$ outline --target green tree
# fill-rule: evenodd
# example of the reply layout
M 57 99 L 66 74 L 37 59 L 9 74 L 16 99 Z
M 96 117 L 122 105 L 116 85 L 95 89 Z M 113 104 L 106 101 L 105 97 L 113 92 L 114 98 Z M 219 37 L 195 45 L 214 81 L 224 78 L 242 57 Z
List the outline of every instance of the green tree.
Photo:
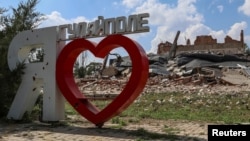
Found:
M 84 78 L 86 74 L 86 69 L 82 66 L 77 69 L 77 74 L 78 78 Z
M 7 62 L 7 57 L 8 47 L 11 41 L 16 34 L 22 31 L 26 30 L 30 30 L 36 28 L 43 19 L 44 19 L 42 14 L 38 12 L 35 11 L 35 8 L 38 3 L 38 0 L 26 0 L 28 1 L 24 2 L 23 1 L 18 4 L 17 8 L 10 8 L 10 9 L 12 13 L 11 15 L 5 15 L 5 14 L 7 10 L 4 8 L 0 8 L 0 16 L 1 20 L 0 25 L 0 84 L 0 117 L 4 117 L 7 113 L 19 86 L 21 81 L 21 77 L 25 68 L 25 64 L 23 63 L 18 63 L 16 69 L 15 69 L 11 71 L 9 70 Z
M 84 78 L 86 74 L 86 68 L 82 66 L 81 67 L 78 61 L 76 61 L 74 65 L 74 76 L 77 78 Z
M 245 42 L 244 45 L 245 53 L 248 55 L 250 55 L 250 50 L 247 44 Z

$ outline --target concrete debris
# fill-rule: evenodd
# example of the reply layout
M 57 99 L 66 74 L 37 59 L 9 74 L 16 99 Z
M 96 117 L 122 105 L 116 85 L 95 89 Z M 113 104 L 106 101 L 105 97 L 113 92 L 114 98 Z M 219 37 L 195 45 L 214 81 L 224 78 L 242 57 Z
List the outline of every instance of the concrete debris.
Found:
M 118 69 L 112 66 L 111 66 L 107 68 L 105 68 L 102 72 L 102 76 L 105 77 L 110 77 L 114 76 L 118 74 Z
M 223 76 L 221 78 L 222 82 L 232 85 L 248 85 L 249 83 L 249 78 L 245 76 L 241 73 L 244 70 L 240 69 L 228 69 L 227 71 L 223 72 Z
M 189 40 L 186 46 L 177 45 L 177 41 L 179 34 L 178 30 L 173 44 L 167 42 L 158 48 L 158 53 L 156 54 L 151 53 L 147 55 L 149 63 L 149 78 L 143 93 L 153 93 L 176 92 L 182 92 L 188 94 L 196 93 L 201 94 L 211 93 L 218 94 L 227 92 L 238 93 L 250 90 L 250 59 L 248 59 L 248 54 L 243 54 L 242 49 L 244 43 L 242 30 L 240 35 L 241 39 L 240 41 L 234 40 L 227 36 L 224 44 L 217 43 L 216 39 L 213 39 L 209 36 L 198 36 L 194 45 L 191 45 Z M 81 91 L 85 94 L 93 98 L 99 97 L 99 99 L 112 98 L 121 93 L 122 90 L 128 81 L 133 67 L 129 56 L 122 57 L 118 54 L 108 54 L 111 55 L 115 55 L 116 59 L 110 60 L 109 66 L 106 67 L 108 56 L 105 59 L 103 65 L 104 66 L 101 73 L 102 77 L 95 78 L 98 80 L 89 80 L 85 78 L 82 80 L 76 80 L 77 83 Z M 236 50 L 234 55 L 232 49 Z
M 166 60 L 167 56 L 162 55 L 150 54 L 148 55 L 149 63 L 149 78 L 143 93 L 153 93 L 176 92 L 182 92 L 188 94 L 197 93 L 201 94 L 212 93 L 220 93 L 231 92 L 235 93 L 237 92 L 250 90 L 250 60 L 234 56 L 225 55 L 223 56 L 193 53 L 193 54 L 178 55 L 172 60 Z M 125 86 L 129 79 L 131 72 L 132 66 L 130 65 L 125 66 L 117 65 L 111 65 L 102 71 L 103 77 L 93 78 L 88 78 L 76 79 L 76 82 L 79 87 L 79 90 L 87 96 L 88 98 L 96 100 L 107 99 L 112 99 L 116 97 L 122 90 Z M 130 58 L 126 57 L 120 64 L 131 64 Z M 212 60 L 217 57 L 220 61 Z

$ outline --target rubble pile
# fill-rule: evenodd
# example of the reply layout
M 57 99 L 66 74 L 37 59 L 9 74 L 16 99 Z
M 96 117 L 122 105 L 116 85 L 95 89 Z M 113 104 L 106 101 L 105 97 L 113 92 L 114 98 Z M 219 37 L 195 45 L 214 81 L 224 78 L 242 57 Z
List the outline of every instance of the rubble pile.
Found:
M 77 79 L 76 82 L 78 86 L 80 91 L 85 94 L 85 96 L 90 98 L 92 99 L 96 99 L 100 100 L 105 99 L 112 99 L 116 97 L 122 90 L 125 86 L 128 80 L 128 78 L 120 78 L 118 79 L 114 77 L 106 79 L 100 79 L 96 78 L 88 79 L 82 78 L 84 79 Z
M 225 55 L 221 54 L 199 53 L 183 53 L 172 59 L 168 59 L 168 54 L 162 55 L 152 54 L 148 54 L 149 66 L 149 78 L 143 93 L 154 93 L 177 92 L 181 92 L 189 94 L 195 93 L 199 94 L 230 93 L 236 94 L 241 92 L 250 90 L 250 67 L 250 62 L 245 55 Z M 84 78 L 76 80 L 80 90 L 86 95 L 92 98 L 101 99 L 106 99 L 113 98 L 120 93 L 128 81 L 131 73 L 131 62 L 129 57 L 123 57 L 123 61 L 112 66 L 112 70 L 117 73 L 110 73 L 108 77 L 91 78 L 91 79 Z M 105 72 L 107 75 L 109 67 Z

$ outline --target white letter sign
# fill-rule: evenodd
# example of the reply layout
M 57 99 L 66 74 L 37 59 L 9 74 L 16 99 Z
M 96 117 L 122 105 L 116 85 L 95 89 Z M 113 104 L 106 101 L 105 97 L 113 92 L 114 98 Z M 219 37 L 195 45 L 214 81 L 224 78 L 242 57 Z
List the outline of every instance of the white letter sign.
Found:
M 64 118 L 64 100 L 63 96 L 59 92 L 56 84 L 55 75 L 55 70 L 57 55 L 60 49 L 57 43 L 57 27 L 48 27 L 50 28 L 39 29 L 31 31 L 32 30 L 22 32 L 15 36 L 11 43 L 9 47 L 8 58 L 8 65 L 11 70 L 15 68 L 16 64 L 26 60 L 31 49 L 41 47 L 44 51 L 44 58 L 43 62 L 33 63 L 26 63 L 25 73 L 22 77 L 22 81 L 20 85 L 14 100 L 10 108 L 9 112 L 7 116 L 10 119 L 20 120 L 25 112 L 30 112 L 34 105 L 42 88 L 44 92 L 43 97 L 43 115 L 42 119 L 45 121 L 57 121 Z
M 61 92 L 65 92 L 58 88 L 59 81 L 56 80 L 56 71 L 58 75 L 62 69 L 56 69 L 57 64 L 60 64 L 58 57 L 65 45 L 66 40 L 77 40 L 77 38 L 89 38 L 105 36 L 113 34 L 128 34 L 142 32 L 149 32 L 149 27 L 145 25 L 149 23 L 146 18 L 150 17 L 148 13 L 136 15 L 131 15 L 127 18 L 123 16 L 121 17 L 104 19 L 104 16 L 99 16 L 97 21 L 91 22 L 83 22 L 70 24 L 25 31 L 21 32 L 14 37 L 9 47 L 8 54 L 8 65 L 11 70 L 15 69 L 18 63 L 25 62 L 26 67 L 24 70 L 25 73 L 22 77 L 22 81 L 17 91 L 16 95 L 8 113 L 7 118 L 17 120 L 21 120 L 25 112 L 31 112 L 42 90 L 43 97 L 42 118 L 43 121 L 58 121 L 64 119 L 64 98 Z M 42 62 L 30 62 L 26 61 L 29 57 L 31 50 L 36 48 L 41 48 L 44 52 Z M 131 41 L 137 50 L 138 47 L 139 53 L 144 53 L 139 45 L 134 45 L 134 41 Z M 120 35 L 114 35 L 118 39 L 124 39 L 124 42 L 129 40 Z M 141 55 L 145 63 L 145 55 Z M 137 93 L 135 93 L 136 97 Z

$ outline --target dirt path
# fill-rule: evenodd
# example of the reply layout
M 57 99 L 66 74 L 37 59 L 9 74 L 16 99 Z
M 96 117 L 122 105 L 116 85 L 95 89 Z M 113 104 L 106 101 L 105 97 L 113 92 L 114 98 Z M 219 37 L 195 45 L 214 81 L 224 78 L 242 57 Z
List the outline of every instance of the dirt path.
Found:
M 0 141 L 60 141 L 118 141 L 151 140 L 168 141 L 172 140 L 181 141 L 207 141 L 207 127 L 208 123 L 173 120 L 162 121 L 158 120 L 148 120 L 134 121 L 130 119 L 130 122 L 125 125 L 119 124 L 114 124 L 110 121 L 106 123 L 102 128 L 98 128 L 81 117 L 79 116 L 72 116 L 65 121 L 61 123 L 53 124 L 55 125 L 41 123 L 36 121 L 32 123 L 21 124 L 13 123 L 0 123 Z

